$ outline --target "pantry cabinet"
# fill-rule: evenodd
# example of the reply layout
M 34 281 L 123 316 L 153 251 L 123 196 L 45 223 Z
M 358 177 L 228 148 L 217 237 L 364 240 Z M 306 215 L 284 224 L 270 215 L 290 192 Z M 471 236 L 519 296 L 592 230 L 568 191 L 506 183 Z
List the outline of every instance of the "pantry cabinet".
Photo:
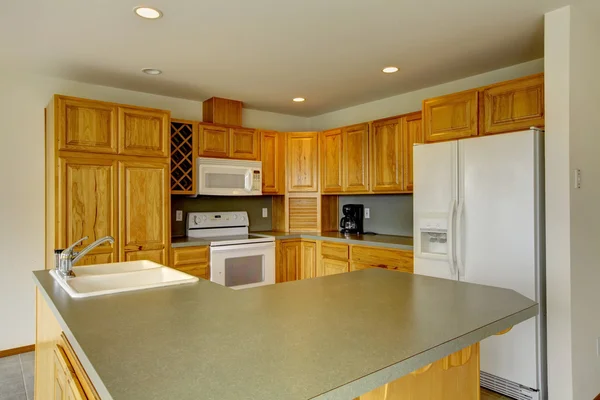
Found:
M 371 191 L 376 192 L 397 192 L 403 190 L 402 175 L 402 130 L 401 118 L 397 117 L 386 119 L 373 122 L 370 142 L 371 146 L 370 168 L 371 170 Z
M 342 163 L 343 157 L 343 135 L 341 129 L 336 129 L 327 131 L 321 133 L 321 171 L 322 193 L 334 193 L 343 191 L 343 167 Z
M 319 164 L 318 141 L 318 132 L 293 132 L 287 134 L 287 146 L 286 169 L 288 177 L 287 188 L 288 192 L 317 192 L 319 188 L 318 182 L 319 172 L 318 168 Z
M 424 136 L 425 142 L 433 142 L 459 139 L 478 135 L 478 125 L 479 89 L 474 89 L 462 92 L 425 100 L 423 103 L 423 120 Z
M 262 165 L 262 188 L 263 194 L 272 194 L 281 195 L 285 194 L 285 139 L 282 133 L 271 131 L 260 131 L 261 139 L 261 152 L 260 150 Z

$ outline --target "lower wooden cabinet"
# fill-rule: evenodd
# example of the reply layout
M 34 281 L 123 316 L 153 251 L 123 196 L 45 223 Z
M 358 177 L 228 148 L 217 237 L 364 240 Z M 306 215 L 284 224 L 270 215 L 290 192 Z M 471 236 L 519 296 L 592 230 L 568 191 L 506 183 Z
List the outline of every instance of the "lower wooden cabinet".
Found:
M 60 345 L 56 345 L 54 352 L 54 393 L 53 400 L 86 400 L 87 398 L 79 381 L 63 349 Z
M 288 282 L 296 280 L 312 278 L 316 276 L 317 248 L 317 242 L 309 240 L 291 239 L 285 240 L 277 241 L 276 256 L 276 283 Z
M 209 250 L 208 246 L 200 246 L 196 247 L 171 248 L 170 266 L 178 270 L 191 275 L 208 280 L 210 280 Z
M 300 279 L 307 279 L 316 277 L 317 249 L 317 245 L 316 241 L 302 240 L 301 245 L 301 261 L 298 275 Z
M 333 259 L 323 258 L 322 256 L 320 263 L 319 276 L 325 276 L 338 274 L 342 273 L 349 272 L 349 263 L 346 261 L 342 261 Z
M 414 269 L 414 259 L 412 251 L 368 246 L 352 245 L 350 255 L 352 263 L 352 270 L 376 267 L 405 272 L 413 273 Z

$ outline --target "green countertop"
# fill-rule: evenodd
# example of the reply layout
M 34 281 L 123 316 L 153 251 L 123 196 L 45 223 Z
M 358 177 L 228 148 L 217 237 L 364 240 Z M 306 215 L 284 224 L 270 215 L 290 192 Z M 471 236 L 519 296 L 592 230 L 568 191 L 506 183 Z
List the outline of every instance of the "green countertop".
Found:
M 224 400 L 255 399 L 351 399 L 536 315 L 539 311 L 536 303 L 510 290 L 377 269 L 368 270 L 235 291 L 204 280 L 189 285 L 140 291 L 83 299 L 72 299 L 45 270 L 34 272 L 34 279 L 103 400 L 204 399 Z
M 286 232 L 269 232 L 250 232 L 255 235 L 274 236 L 276 240 L 289 239 L 302 239 L 323 240 L 353 244 L 358 244 L 368 246 L 389 248 L 413 251 L 413 237 L 385 235 L 345 235 L 338 232 L 304 232 L 300 233 Z M 205 240 L 196 238 L 180 237 L 173 237 L 172 242 L 172 248 L 184 247 L 205 246 L 210 244 Z

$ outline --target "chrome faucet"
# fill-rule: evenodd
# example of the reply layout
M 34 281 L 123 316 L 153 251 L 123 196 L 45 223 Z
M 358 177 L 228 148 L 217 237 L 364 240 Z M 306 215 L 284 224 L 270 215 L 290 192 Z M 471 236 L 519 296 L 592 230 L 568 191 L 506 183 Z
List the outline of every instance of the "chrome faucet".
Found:
M 60 254 L 57 270 L 58 274 L 64 278 L 75 276 L 72 270 L 73 265 L 77 263 L 80 259 L 92 250 L 102 244 L 106 242 L 114 243 L 114 238 L 111 236 L 107 236 L 100 238 L 83 249 L 79 252 L 75 252 L 74 249 L 78 244 L 89 238 L 87 236 L 80 239 L 64 250 Z

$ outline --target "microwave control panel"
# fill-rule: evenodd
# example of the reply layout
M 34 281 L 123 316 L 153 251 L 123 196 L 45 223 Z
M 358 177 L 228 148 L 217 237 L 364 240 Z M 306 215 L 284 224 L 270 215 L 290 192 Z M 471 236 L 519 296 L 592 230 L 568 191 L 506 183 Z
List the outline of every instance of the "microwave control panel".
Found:
M 258 191 L 262 190 L 261 173 L 261 171 L 259 170 L 253 170 L 253 177 L 252 190 L 254 191 Z

